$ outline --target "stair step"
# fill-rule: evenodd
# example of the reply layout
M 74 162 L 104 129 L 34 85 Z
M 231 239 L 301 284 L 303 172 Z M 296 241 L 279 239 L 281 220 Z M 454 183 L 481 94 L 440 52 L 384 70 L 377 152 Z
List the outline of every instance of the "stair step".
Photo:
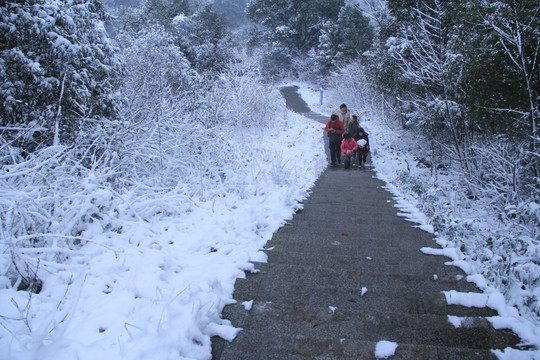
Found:
M 308 254 L 317 250 L 324 255 L 328 251 L 345 254 L 349 251 L 366 251 L 371 250 L 375 252 L 382 253 L 386 250 L 395 255 L 411 254 L 423 254 L 421 250 L 423 247 L 440 248 L 431 239 L 419 240 L 415 247 L 402 243 L 401 238 L 389 239 L 382 241 L 377 237 L 371 237 L 345 229 L 331 230 L 327 229 L 316 234 L 312 232 L 302 232 L 301 235 L 293 233 L 287 234 L 282 234 L 278 237 L 267 242 L 265 248 L 278 247 L 284 250 L 301 251 Z M 324 240 L 318 240 L 315 244 L 312 240 L 317 237 L 323 237 Z
M 391 250 L 377 249 L 364 250 L 355 248 L 350 249 L 346 255 L 342 254 L 337 254 L 329 250 L 324 252 L 303 252 L 298 249 L 293 250 L 292 247 L 288 247 L 286 251 L 282 251 L 278 248 L 272 248 L 272 250 L 266 251 L 268 264 L 285 264 L 309 267 L 335 268 L 355 270 L 368 273 L 373 272 L 385 274 L 399 273 L 425 275 L 434 278 L 439 278 L 444 277 L 458 279 L 465 277 L 465 273 L 460 269 L 454 266 L 445 266 L 444 263 L 449 258 L 433 255 L 425 255 L 419 251 L 416 253 L 401 253 L 393 256 L 396 252 Z
M 273 248 L 283 251 L 297 251 L 306 253 L 307 255 L 314 254 L 320 254 L 335 253 L 347 255 L 349 251 L 356 252 L 362 252 L 371 251 L 383 255 L 388 252 L 387 258 L 391 256 L 399 259 L 403 256 L 423 255 L 428 256 L 422 253 L 421 249 L 425 247 L 441 249 L 436 243 L 420 229 L 412 229 L 407 231 L 412 232 L 416 232 L 416 240 L 414 244 L 408 242 L 404 242 L 400 235 L 401 230 L 397 228 L 385 230 L 390 234 L 381 234 L 372 229 L 371 234 L 352 228 L 341 228 L 328 228 L 318 231 L 312 229 L 304 231 L 297 231 L 285 232 L 274 236 L 267 243 L 265 247 L 267 249 Z M 449 260 L 445 257 L 437 256 L 442 259 Z M 382 236 L 386 236 L 385 240 Z
M 432 235 L 414 226 L 415 225 L 397 217 L 387 218 L 380 216 L 376 219 L 372 219 L 369 223 L 359 217 L 353 216 L 346 220 L 346 224 L 339 221 L 323 220 L 319 218 L 309 221 L 301 222 L 302 215 L 297 215 L 300 219 L 295 221 L 295 225 L 284 225 L 273 237 L 281 238 L 285 241 L 300 241 L 309 246 L 311 239 L 316 238 L 325 237 L 332 241 L 340 239 L 343 239 L 343 233 L 347 233 L 349 241 L 355 241 L 359 245 L 363 245 L 362 242 L 381 242 L 386 247 L 397 247 L 405 250 L 409 250 L 411 246 L 411 241 L 402 241 L 402 233 L 407 232 L 414 235 L 418 249 L 424 246 L 428 246 L 435 244 L 433 240 Z
M 456 328 L 449 322 L 447 316 L 443 316 L 427 314 L 423 315 L 387 312 L 368 312 L 359 310 L 343 309 L 338 308 L 332 311 L 327 307 L 288 305 L 269 302 L 255 302 L 248 316 L 244 314 L 232 320 L 235 326 L 243 328 L 246 334 L 256 333 L 257 329 L 264 329 L 273 334 L 278 334 L 292 338 L 298 335 L 315 339 L 324 338 L 337 340 L 346 339 L 376 342 L 382 339 L 401 343 L 447 347 L 454 347 L 487 350 L 510 346 L 514 346 L 520 342 L 519 338 L 509 330 L 495 330 L 488 321 L 482 318 L 469 318 L 464 327 Z M 239 304 L 232 306 L 242 309 L 236 309 L 236 313 L 241 313 L 243 307 Z
M 269 360 L 273 359 L 280 360 L 314 360 L 318 359 L 333 360 L 340 360 L 349 359 L 353 360 L 374 359 L 375 355 L 376 342 L 362 341 L 351 339 L 308 338 L 301 335 L 291 337 L 272 333 L 254 332 L 248 333 L 241 331 L 235 340 L 235 347 L 233 348 L 227 343 L 222 340 L 218 342 L 220 348 L 215 350 L 214 354 L 218 353 L 221 360 L 236 360 L 240 359 L 247 360 Z M 490 350 L 461 348 L 450 348 L 439 346 L 422 345 L 399 343 L 392 359 L 411 360 L 459 360 L 463 359 L 472 360 L 495 360 L 496 358 Z M 253 347 L 253 343 L 257 343 L 258 347 Z
M 339 287 L 350 289 L 360 289 L 364 287 L 373 290 L 386 290 L 390 289 L 402 291 L 422 291 L 433 292 L 454 290 L 464 292 L 478 292 L 476 286 L 463 279 L 458 281 L 454 276 L 439 275 L 436 280 L 432 274 L 409 274 L 396 272 L 392 273 L 381 273 L 371 270 L 363 271 L 357 267 L 352 268 L 324 267 L 315 265 L 310 266 L 290 264 L 256 263 L 256 268 L 260 271 L 255 274 L 250 274 L 249 277 L 256 277 L 259 282 L 264 282 L 266 287 L 277 289 L 281 286 L 288 286 L 288 288 L 303 285 L 313 289 Z
M 362 288 L 343 288 L 339 287 L 315 288 L 300 284 L 288 287 L 282 285 L 280 289 L 261 287 L 259 282 L 251 277 L 247 279 L 237 279 L 235 285 L 234 299 L 240 302 L 253 300 L 262 301 L 269 301 L 280 304 L 295 304 L 309 306 L 334 306 L 340 309 L 353 309 L 367 311 L 388 311 L 411 314 L 429 314 L 463 316 L 495 316 L 496 312 L 489 308 L 471 308 L 447 304 L 444 294 L 440 292 L 415 292 L 406 290 L 402 291 L 394 291 L 368 289 L 366 293 L 362 295 Z

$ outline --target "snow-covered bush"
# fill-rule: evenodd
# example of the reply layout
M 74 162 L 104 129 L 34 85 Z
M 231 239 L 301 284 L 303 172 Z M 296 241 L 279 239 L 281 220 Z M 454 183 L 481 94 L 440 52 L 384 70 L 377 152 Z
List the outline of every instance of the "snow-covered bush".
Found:
M 325 164 L 320 127 L 300 116 L 290 115 L 277 91 L 261 83 L 251 70 L 222 75 L 198 101 L 199 106 L 193 113 L 184 103 L 174 104 L 171 99 L 183 100 L 170 94 L 160 103 L 152 103 L 152 96 L 137 104 L 139 112 L 119 120 L 117 137 L 96 137 L 96 143 L 109 145 L 82 156 L 86 148 L 49 147 L 34 153 L 26 161 L 14 156 L 13 165 L 4 165 L 0 172 L 0 220 L 2 224 L 0 250 L 0 345 L 11 358 L 61 359 L 106 357 L 110 359 L 173 358 L 210 359 L 211 336 L 220 336 L 230 341 L 238 331 L 220 317 L 223 307 L 231 302 L 234 280 L 253 268 L 249 261 L 265 259 L 259 250 L 279 226 L 292 217 Z M 157 108 L 162 110 L 159 117 L 148 120 L 137 115 L 151 112 Z
M 1 276 L 9 279 L 2 281 L 3 287 L 10 286 L 39 293 L 39 288 L 31 284 L 41 282 L 41 275 L 70 267 L 73 260 L 72 256 L 89 240 L 80 235 L 92 228 L 98 228 L 102 231 L 122 231 L 114 221 L 119 211 L 112 201 L 114 192 L 107 182 L 107 167 L 96 166 L 92 169 L 84 166 L 79 159 L 77 152 L 65 147 L 60 146 L 45 148 L 30 155 L 27 160 L 9 165 L 4 165 L 0 170 L 0 190 L 1 194 L 0 207 L 1 236 L 3 243 Z

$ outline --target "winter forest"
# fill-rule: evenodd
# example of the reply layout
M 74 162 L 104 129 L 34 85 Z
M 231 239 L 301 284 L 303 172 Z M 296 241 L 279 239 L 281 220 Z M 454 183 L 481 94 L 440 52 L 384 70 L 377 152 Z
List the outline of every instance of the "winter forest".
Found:
M 540 334 L 540 131 L 540 5 L 537 0 L 199 0 L 3 0 L 0 11 L 0 359 L 210 359 L 211 336 L 232 340 L 237 331 L 220 313 L 231 300 L 235 279 L 251 269 L 270 235 L 292 217 L 327 164 L 320 125 L 288 110 L 278 88 L 293 83 L 317 99 L 320 88 L 330 109 L 344 102 L 358 113 L 373 139 L 372 154 L 375 169 L 426 217 L 443 247 L 453 248 L 454 260 L 486 290 L 500 293 L 515 313 L 513 326 L 530 346 L 523 351 L 539 358 Z

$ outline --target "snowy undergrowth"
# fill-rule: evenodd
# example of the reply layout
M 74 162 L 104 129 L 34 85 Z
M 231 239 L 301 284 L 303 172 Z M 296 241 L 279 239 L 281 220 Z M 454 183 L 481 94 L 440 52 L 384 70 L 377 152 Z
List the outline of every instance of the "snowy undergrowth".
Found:
M 452 258 L 447 264 L 461 267 L 468 276 L 468 280 L 476 283 L 486 294 L 486 299 L 495 298 L 500 300 L 492 304 L 501 316 L 491 319 L 496 327 L 510 328 L 522 337 L 524 344 L 540 348 L 540 249 L 539 234 L 540 206 L 537 198 L 526 199 L 516 204 L 501 207 L 494 191 L 477 191 L 472 197 L 468 190 L 472 187 L 461 172 L 448 162 L 449 166 L 438 170 L 436 178 L 424 159 L 429 152 L 428 147 L 409 130 L 403 130 L 397 121 L 388 118 L 382 110 L 386 105 L 381 98 L 368 95 L 372 92 L 360 82 L 348 87 L 334 86 L 324 90 L 323 104 L 321 106 L 319 87 L 300 83 L 300 92 L 313 110 L 328 115 L 342 103 L 346 103 L 353 114 L 359 114 L 361 119 L 360 125 L 369 133 L 373 164 L 378 176 L 388 184 L 388 188 L 413 220 L 419 222 L 424 229 L 435 233 L 437 243 L 444 248 L 437 253 Z M 540 358 L 540 351 L 526 351 L 520 355 L 509 349 L 497 355 L 502 358 Z M 461 305 L 478 306 L 465 295 L 460 298 Z M 501 164 L 490 163 L 487 156 L 484 167 L 497 169 Z M 495 159 L 501 157 L 492 151 L 490 156 Z M 487 299 L 483 306 L 489 306 Z
M 230 163 L 220 164 L 221 179 L 205 184 L 208 165 L 193 170 L 185 180 L 179 179 L 179 186 L 170 189 L 154 188 L 135 183 L 120 190 L 114 189 L 109 171 L 84 167 L 71 160 L 70 150 L 61 147 L 50 148 L 19 164 L 3 167 L 0 174 L 0 214 L 2 218 L 0 268 L 0 359 L 210 359 L 212 335 L 232 340 L 238 331 L 226 320 L 220 319 L 224 305 L 231 303 L 235 279 L 254 268 L 250 261 L 265 261 L 265 255 L 260 250 L 275 230 L 291 218 L 326 165 L 319 125 L 292 113 L 284 112 L 282 118 L 263 128 L 233 129 L 226 135 L 230 146 L 236 152 Z

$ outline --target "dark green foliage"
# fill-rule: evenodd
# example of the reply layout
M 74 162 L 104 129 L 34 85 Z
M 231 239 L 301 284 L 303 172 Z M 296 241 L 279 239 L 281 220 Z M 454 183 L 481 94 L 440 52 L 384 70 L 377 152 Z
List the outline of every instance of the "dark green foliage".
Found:
M 4 133 L 5 138 L 15 138 L 21 134 L 20 129 L 27 129 L 26 137 L 35 131 L 41 135 L 41 140 L 51 144 L 55 121 L 59 122 L 61 138 L 65 141 L 72 141 L 79 128 L 81 118 L 114 117 L 117 111 L 118 100 L 113 95 L 117 86 L 114 77 L 120 67 L 120 62 L 115 49 L 111 44 L 105 31 L 104 24 L 106 14 L 100 2 L 95 0 L 65 0 L 61 1 L 37 0 L 24 0 L 24 1 L 4 3 L 0 8 L 0 120 L 5 132 L 15 128 L 19 131 Z
M 177 16 L 181 15 L 188 16 L 192 14 L 187 0 L 148 0 L 139 6 L 122 9 L 118 20 L 119 31 L 134 36 L 139 32 L 153 25 L 158 25 L 164 28 L 169 32 L 173 32 L 173 19 Z
M 358 6 L 347 6 L 342 8 L 339 14 L 338 19 L 334 22 L 327 22 L 322 30 L 322 34 L 319 38 L 319 50 L 318 59 L 323 72 L 337 66 L 346 64 L 362 57 L 363 53 L 371 48 L 374 34 L 373 29 L 369 22 L 369 20 L 362 12 Z
M 212 11 L 210 4 L 200 11 L 189 17 L 174 24 L 174 29 L 173 33 L 176 37 L 177 44 L 183 51 L 187 58 L 196 69 L 201 72 L 207 72 L 209 71 L 218 72 L 222 70 L 232 58 L 232 47 L 227 42 L 227 33 L 224 20 L 219 15 Z
M 174 37 L 176 45 L 180 48 L 195 70 L 202 72 L 219 72 L 226 66 L 233 57 L 232 52 L 234 47 L 229 40 L 229 36 L 224 19 L 212 10 L 212 6 L 208 5 L 196 11 L 190 9 L 186 0 L 151 0 L 140 8 L 128 9 L 122 13 L 119 22 L 122 33 L 133 39 L 137 38 L 140 33 L 153 26 L 158 25 Z
M 387 40 L 392 37 L 402 38 L 404 28 L 414 28 L 417 22 L 415 14 L 417 9 L 424 12 L 438 3 L 443 11 L 441 19 L 442 29 L 441 42 L 445 47 L 446 65 L 444 78 L 452 88 L 448 94 L 462 106 L 463 115 L 469 119 L 470 131 L 477 132 L 488 131 L 530 134 L 528 130 L 531 126 L 526 114 L 531 114 L 531 105 L 529 100 L 529 91 L 534 99 L 540 88 L 538 63 L 540 63 L 539 50 L 540 27 L 539 17 L 540 6 L 537 1 L 497 1 L 487 2 L 481 1 L 389 0 L 388 5 L 391 16 L 381 17 L 378 48 L 371 66 L 378 84 L 401 98 L 414 93 L 423 94 L 426 90 L 422 87 L 415 89 L 410 80 L 406 80 L 386 52 Z M 497 29 L 516 38 L 522 37 L 523 46 L 520 50 L 510 41 L 505 41 Z M 438 89 L 434 87 L 427 89 L 431 94 L 437 95 Z M 526 72 L 529 76 L 529 90 L 524 76 Z
M 312 1 L 290 0 L 254 0 L 247 6 L 247 16 L 253 23 L 263 28 L 266 41 L 279 44 L 284 48 L 289 49 L 292 55 L 306 55 L 308 51 L 317 46 L 321 28 L 326 21 L 336 21 L 338 17 L 340 9 L 344 6 L 344 0 L 322 0 Z
M 272 77 L 279 76 L 296 76 L 301 73 L 308 77 L 315 74 L 324 74 L 338 66 L 344 65 L 362 57 L 365 52 L 371 48 L 374 32 L 369 20 L 362 12 L 358 6 L 346 5 L 344 0 L 323 0 L 311 1 L 289 0 L 254 0 L 249 3 L 246 11 L 248 19 L 252 21 L 254 25 L 248 45 L 251 49 L 256 46 L 261 49 L 265 57 L 261 60 L 262 72 Z
M 169 30 L 171 25 L 173 18 L 181 14 L 188 15 L 192 12 L 189 7 L 188 0 L 147 0 L 145 7 L 145 13 L 148 18 L 152 22 L 156 22 L 164 27 Z
M 337 24 L 339 49 L 345 59 L 352 60 L 357 58 L 371 47 L 373 38 L 373 30 L 369 23 L 369 19 L 363 15 L 362 11 L 358 7 L 348 6 L 343 8 L 338 19 Z
M 464 68 L 461 84 L 463 88 L 462 101 L 467 108 L 470 116 L 481 127 L 485 127 L 491 131 L 498 132 L 514 132 L 513 116 L 509 116 L 508 111 L 499 111 L 503 109 L 526 108 L 526 95 L 519 75 L 513 67 L 508 57 L 501 53 L 494 50 L 496 44 L 491 40 L 491 48 L 487 47 L 490 41 L 483 36 L 481 43 L 464 53 L 466 64 Z
M 474 6 L 475 26 L 471 27 L 471 40 L 467 47 L 467 67 L 465 75 L 464 87 L 468 96 L 464 99 L 470 107 L 472 113 L 486 120 L 485 124 L 493 131 L 508 131 L 515 134 L 538 136 L 537 132 L 533 135 L 533 117 L 539 106 L 537 97 L 540 92 L 540 4 L 536 1 L 526 0 L 522 1 L 500 1 L 489 3 L 473 1 Z

